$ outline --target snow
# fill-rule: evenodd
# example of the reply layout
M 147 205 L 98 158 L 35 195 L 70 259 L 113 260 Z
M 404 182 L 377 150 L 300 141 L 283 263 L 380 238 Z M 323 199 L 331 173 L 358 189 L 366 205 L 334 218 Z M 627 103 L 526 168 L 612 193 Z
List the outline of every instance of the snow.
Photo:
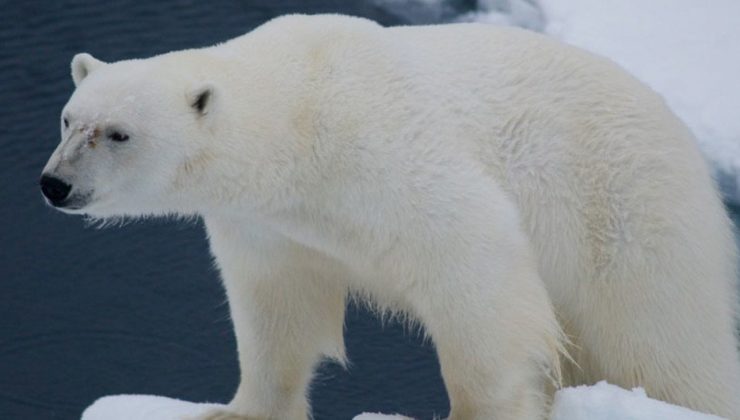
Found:
M 396 415 L 388 415 L 378 414 L 364 413 L 360 415 L 355 416 L 353 420 L 412 420 L 407 417 Z
M 225 407 L 219 404 L 195 403 L 160 396 L 140 395 L 119 395 L 101 397 L 83 412 L 81 420 L 129 420 L 133 419 L 150 420 L 179 420 L 188 416 L 195 416 L 200 415 L 212 409 Z
M 560 390 L 556 395 L 550 419 L 557 420 L 721 420 L 720 417 L 704 414 L 649 398 L 640 387 L 629 391 L 604 382 L 591 386 L 582 386 Z M 125 420 L 134 419 L 157 420 L 173 420 L 200 415 L 211 409 L 225 407 L 218 404 L 200 404 L 163 397 L 135 395 L 104 396 L 83 412 L 82 420 Z M 355 416 L 354 420 L 412 420 L 399 415 L 365 414 Z
M 551 414 L 550 420 L 656 420 L 661 419 L 684 420 L 718 420 L 722 418 L 712 415 L 704 414 L 647 397 L 643 388 L 638 388 L 628 391 L 603 381 L 591 386 L 583 386 L 562 389 L 556 395 Z

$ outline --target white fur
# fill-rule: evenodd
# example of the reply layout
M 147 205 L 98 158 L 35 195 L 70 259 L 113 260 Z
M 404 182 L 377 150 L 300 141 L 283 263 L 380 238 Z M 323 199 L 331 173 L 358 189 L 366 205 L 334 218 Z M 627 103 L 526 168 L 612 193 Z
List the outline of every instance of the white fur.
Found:
M 736 419 L 740 410 L 740 371 L 735 334 L 735 251 L 730 224 L 690 133 L 666 108 L 659 97 L 606 60 L 525 31 L 470 24 L 385 29 L 367 20 L 337 16 L 290 16 L 274 20 L 244 36 L 213 47 L 106 65 L 86 55 L 73 62 L 77 89 L 63 112 L 71 123 L 45 171 L 71 183 L 83 207 L 66 211 L 101 218 L 155 214 L 201 214 L 229 296 L 243 379 L 227 413 L 214 413 L 210 418 L 305 419 L 308 408 L 305 393 L 314 367 L 322 354 L 344 361 L 342 334 L 345 299 L 350 291 L 420 321 L 435 343 L 452 406 L 451 419 L 537 419 L 545 416 L 547 383 L 560 376 L 561 326 L 574 345 L 568 349 L 579 367 L 563 359 L 567 383 L 591 383 L 604 379 L 624 387 L 644 386 L 650 396 Z M 130 141 L 116 145 L 103 136 L 112 124 L 130 134 Z M 195 92 L 212 92 L 203 113 L 191 107 Z

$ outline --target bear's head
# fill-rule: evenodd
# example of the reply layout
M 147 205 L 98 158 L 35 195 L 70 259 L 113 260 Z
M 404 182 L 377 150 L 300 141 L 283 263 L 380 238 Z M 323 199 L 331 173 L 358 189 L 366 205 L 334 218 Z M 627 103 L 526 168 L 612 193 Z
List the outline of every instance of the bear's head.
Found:
M 202 213 L 209 204 L 223 206 L 236 200 L 258 203 L 266 194 L 278 191 L 295 153 L 294 135 L 281 132 L 288 125 L 282 115 L 289 114 L 293 101 L 277 100 L 272 76 L 260 76 L 259 89 L 223 85 L 234 75 L 252 80 L 249 66 L 241 66 L 240 73 L 229 68 L 229 60 L 196 49 L 144 59 L 105 63 L 85 53 L 77 54 L 72 61 L 72 77 L 76 88 L 61 114 L 61 140 L 42 172 L 41 187 L 47 203 L 67 213 L 82 214 L 98 219 L 153 215 Z M 225 113 L 228 108 L 238 108 L 238 112 Z
M 178 212 L 192 190 L 184 184 L 196 181 L 191 175 L 208 162 L 203 150 L 213 123 L 211 119 L 218 93 L 212 83 L 185 79 L 175 71 L 165 75 L 156 63 L 149 64 L 144 60 L 131 60 L 107 64 L 85 53 L 74 56 L 71 65 L 75 91 L 63 110 L 61 117 L 61 141 L 43 170 L 40 183 L 47 202 L 62 211 L 102 218 Z

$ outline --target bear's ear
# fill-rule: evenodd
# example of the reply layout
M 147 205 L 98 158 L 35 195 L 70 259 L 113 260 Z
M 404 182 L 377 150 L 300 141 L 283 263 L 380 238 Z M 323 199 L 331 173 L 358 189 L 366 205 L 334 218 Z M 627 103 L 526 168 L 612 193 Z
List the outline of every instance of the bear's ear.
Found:
M 72 58 L 71 67 L 72 77 L 76 87 L 78 86 L 84 78 L 97 68 L 105 64 L 105 63 L 99 60 L 87 53 L 78 53 Z
M 215 96 L 215 88 L 212 83 L 206 82 L 191 90 L 187 95 L 189 104 L 196 113 L 201 116 L 205 115 L 212 109 Z

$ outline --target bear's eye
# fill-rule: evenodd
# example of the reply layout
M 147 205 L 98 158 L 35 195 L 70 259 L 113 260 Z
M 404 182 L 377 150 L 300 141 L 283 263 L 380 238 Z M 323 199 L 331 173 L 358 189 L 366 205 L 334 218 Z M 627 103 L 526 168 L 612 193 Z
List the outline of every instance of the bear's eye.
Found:
M 123 142 L 128 140 L 129 136 L 125 134 L 123 134 L 117 131 L 115 131 L 108 134 L 108 138 L 113 141 L 118 142 Z
M 67 117 L 63 118 L 63 123 L 65 128 L 69 128 L 69 122 L 67 118 L 65 118 Z

